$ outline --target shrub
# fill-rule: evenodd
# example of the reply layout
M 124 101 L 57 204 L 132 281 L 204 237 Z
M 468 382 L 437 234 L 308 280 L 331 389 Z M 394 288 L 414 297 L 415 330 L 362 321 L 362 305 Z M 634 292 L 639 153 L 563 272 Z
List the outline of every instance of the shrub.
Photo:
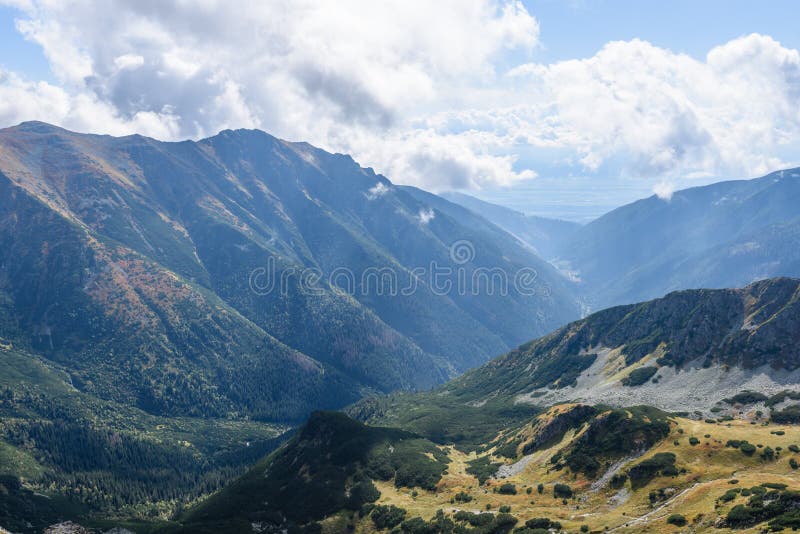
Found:
M 371 516 L 376 528 L 380 530 L 393 528 L 403 522 L 407 513 L 405 509 L 400 508 L 393 505 L 386 506 L 382 505 L 376 505 L 373 509 Z
M 558 484 L 558 483 L 554 485 L 554 498 L 571 498 L 573 494 L 571 487 L 565 484 Z
M 511 507 L 507 505 L 503 505 L 499 507 L 498 511 L 501 513 L 506 513 L 506 514 L 511 512 Z
M 609 483 L 610 487 L 614 489 L 618 489 L 623 487 L 628 477 L 624 474 L 618 473 L 612 476 Z
M 760 455 L 763 460 L 767 461 L 771 461 L 773 460 L 775 455 L 773 450 L 770 446 L 766 446 Z
M 461 491 L 454 496 L 454 499 L 456 502 L 465 503 L 469 502 L 473 500 L 473 497 L 469 494 L 463 491 Z
M 800 453 L 800 448 L 798 445 L 794 444 L 790 444 L 788 447 L 788 449 L 792 452 L 796 453 Z
M 790 464 L 791 469 L 795 470 L 798 469 L 798 462 L 793 458 L 792 457 L 789 461 L 789 466 Z
M 787 407 L 780 411 L 775 412 L 773 411 L 771 415 L 771 421 L 780 424 L 796 424 L 800 423 L 800 405 L 793 405 Z
M 537 486 L 537 492 L 540 494 L 542 494 L 544 490 L 544 485 L 541 483 L 540 482 Z
M 719 499 L 721 502 L 729 502 L 735 499 L 739 493 L 741 491 L 738 489 L 730 489 L 725 492 Z
M 658 371 L 657 367 L 649 366 L 641 367 L 634 370 L 626 377 L 622 379 L 621 383 L 626 386 L 633 387 L 641 385 L 647 382 Z
M 731 404 L 743 404 L 747 405 L 751 404 L 755 404 L 759 402 L 763 402 L 768 400 L 767 396 L 758 392 L 747 391 L 743 391 L 728 399 L 724 399 L 724 402 Z
M 587 533 L 589 532 L 589 528 L 588 525 L 581 525 L 580 528 L 580 532 L 583 533 Z
M 755 453 L 756 449 L 756 447 L 755 446 L 751 444 L 746 442 L 742 442 L 739 448 L 741 452 L 747 456 L 751 456 Z
M 515 485 L 510 483 L 504 483 L 498 489 L 498 493 L 506 495 L 517 495 L 517 490 Z
M 528 529 L 535 530 L 539 529 L 542 530 L 561 530 L 562 526 L 559 522 L 552 521 L 547 518 L 534 518 L 526 521 L 525 525 Z
M 481 485 L 482 485 L 490 478 L 494 476 L 501 464 L 499 463 L 493 463 L 487 455 L 468 462 L 466 472 L 476 477 Z
M 380 496 L 380 493 L 369 478 L 365 478 L 353 484 L 353 485 L 350 489 L 350 494 L 348 503 L 348 507 L 354 510 L 361 508 L 365 504 L 377 501 Z
M 672 453 L 657 453 L 652 457 L 642 461 L 628 470 L 628 476 L 631 481 L 631 485 L 633 489 L 641 488 L 646 485 L 655 477 L 660 475 L 667 476 L 676 476 L 678 472 L 675 466 L 676 455 Z
M 680 527 L 685 526 L 687 522 L 686 518 L 680 514 L 671 514 L 667 519 L 667 523 L 673 525 Z
M 700 443 L 700 440 L 697 438 L 693 436 L 689 438 L 689 444 L 692 446 L 694 446 Z

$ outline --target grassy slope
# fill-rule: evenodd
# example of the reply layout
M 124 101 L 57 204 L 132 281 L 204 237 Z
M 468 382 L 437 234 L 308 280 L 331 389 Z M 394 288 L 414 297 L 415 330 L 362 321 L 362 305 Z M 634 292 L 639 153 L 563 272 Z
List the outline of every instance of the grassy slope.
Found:
M 676 465 L 687 472 L 676 477 L 657 477 L 641 489 L 631 491 L 629 481 L 621 494 L 631 494 L 623 504 L 613 505 L 610 500 L 620 492 L 607 487 L 594 491 L 591 487 L 592 480 L 570 473 L 568 469 L 554 470 L 550 460 L 558 451 L 569 447 L 575 437 L 574 430 L 568 432 L 560 442 L 533 453 L 529 462 L 522 472 L 503 480 L 490 480 L 482 487 L 476 478 L 466 472 L 468 462 L 476 458 L 475 452 L 467 454 L 451 448 L 448 453 L 453 461 L 435 492 L 418 491 L 415 497 L 410 490 L 395 487 L 388 483 L 376 483 L 381 495 L 378 504 L 392 504 L 408 510 L 408 517 L 419 516 L 429 519 L 440 509 L 448 513 L 458 510 L 484 511 L 488 505 L 495 512 L 503 505 L 511 506 L 511 513 L 523 523 L 527 518 L 544 517 L 559 521 L 570 532 L 577 531 L 581 525 L 588 525 L 591 530 L 616 529 L 620 532 L 674 532 L 676 528 L 666 523 L 666 518 L 673 513 L 681 513 L 699 530 L 712 529 L 717 518 L 724 517 L 733 505 L 743 503 L 743 498 L 715 509 L 716 500 L 730 488 L 755 486 L 765 482 L 783 483 L 800 490 L 800 472 L 791 469 L 788 462 L 792 456 L 800 461 L 800 456 L 786 450 L 789 445 L 800 441 L 800 428 L 753 425 L 744 419 L 722 424 L 715 424 L 674 417 L 670 435 L 642 456 L 624 464 L 621 471 L 662 451 L 676 454 Z M 758 451 L 752 458 L 724 445 L 731 439 L 745 439 L 752 443 L 783 449 L 780 458 L 770 462 L 761 459 Z M 577 497 L 564 504 L 553 496 L 553 486 L 557 483 L 566 483 L 577 492 Z M 513 483 L 519 492 L 515 495 L 501 495 L 493 491 L 506 482 Z M 651 504 L 648 494 L 661 489 L 667 490 L 668 499 Z M 474 499 L 464 504 L 449 502 L 459 492 L 469 493 Z M 370 521 L 361 521 L 357 531 L 367 533 L 375 530 Z M 700 438 L 700 444 L 693 446 L 689 444 L 689 436 Z M 540 496 L 535 488 L 539 483 L 544 484 L 544 493 Z M 779 427 L 787 433 L 782 436 L 770 434 Z M 740 481 L 736 487 L 728 483 L 734 477 Z M 534 488 L 532 494 L 525 493 L 528 487 Z
M 800 462 L 800 455 L 789 450 L 790 445 L 800 445 L 800 428 L 752 420 L 750 412 L 735 420 L 715 423 L 672 416 L 647 407 L 617 410 L 598 407 L 577 413 L 577 405 L 560 405 L 500 433 L 489 429 L 480 447 L 437 446 L 449 459 L 444 473 L 432 488 L 399 484 L 396 477 L 380 478 L 366 471 L 381 494 L 375 505 L 403 507 L 407 519 L 419 517 L 429 521 L 440 509 L 449 520 L 459 511 L 499 513 L 501 506 L 509 506 L 520 527 L 529 519 L 544 517 L 560 522 L 567 531 L 576 532 L 584 524 L 593 531 L 642 532 L 673 532 L 677 528 L 665 522 L 671 514 L 683 514 L 696 531 L 713 530 L 733 506 L 747 502 L 744 496 L 727 503 L 718 499 L 729 489 L 772 483 L 786 484 L 791 489 L 800 489 L 800 472 L 789 467 L 790 457 Z M 403 432 L 363 426 L 336 415 L 340 431 L 332 442 L 307 431 L 258 465 L 247 476 L 198 507 L 185 518 L 184 531 L 231 532 L 246 528 L 252 520 L 268 523 L 279 509 L 295 521 L 316 520 L 327 534 L 350 529 L 365 534 L 377 531 L 366 507 L 334 505 L 308 513 L 309 503 L 323 503 L 314 493 L 313 484 L 326 486 L 327 505 L 337 492 L 341 493 L 377 442 L 398 438 Z M 629 479 L 614 490 L 609 483 L 612 474 L 627 474 L 634 465 L 674 454 L 674 474 L 657 473 L 633 487 Z M 521 461 L 506 478 L 490 478 L 483 484 L 468 470 L 478 457 L 509 466 Z M 568 459 L 574 451 L 590 451 L 603 466 L 593 478 L 570 469 Z M 746 440 L 759 447 L 751 457 L 725 444 L 730 440 Z M 554 496 L 555 484 L 568 484 L 575 495 L 565 501 Z M 767 446 L 778 452 L 777 457 L 768 460 L 759 456 Z M 502 494 L 500 486 L 513 483 L 517 494 Z M 469 494 L 469 502 L 456 500 L 458 494 Z M 525 455 L 526 445 L 536 442 L 532 452 Z M 516 452 L 509 453 L 508 443 L 516 444 Z M 616 413 L 628 422 L 610 417 Z M 392 438 L 385 432 L 401 432 Z M 424 447 L 427 440 L 416 440 Z

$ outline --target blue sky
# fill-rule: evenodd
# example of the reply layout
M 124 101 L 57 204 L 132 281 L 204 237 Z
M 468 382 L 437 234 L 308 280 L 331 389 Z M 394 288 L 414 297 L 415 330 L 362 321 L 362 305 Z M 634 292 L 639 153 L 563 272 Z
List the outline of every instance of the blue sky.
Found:
M 551 61 L 591 56 L 607 42 L 617 40 L 644 39 L 656 45 L 701 58 L 713 47 L 738 37 L 752 33 L 771 35 L 785 45 L 795 49 L 800 48 L 800 32 L 796 29 L 800 7 L 797 2 L 786 0 L 760 2 L 740 0 L 671 0 L 667 1 L 645 0 L 600 0 L 568 1 L 548 0 L 534 1 L 523 2 L 541 23 L 542 60 Z
M 28 119 L 46 120 L 75 130 L 120 134 L 137 132 L 163 139 L 201 138 L 225 128 L 258 127 L 284 138 L 309 141 L 329 150 L 349 153 L 393 180 L 435 190 L 460 189 L 528 212 L 586 220 L 614 206 L 656 192 L 668 199 L 673 189 L 731 178 L 754 176 L 800 162 L 800 34 L 795 27 L 800 10 L 795 2 L 578 0 L 445 0 L 435 3 L 392 0 L 379 4 L 358 0 L 336 3 L 298 2 L 208 2 L 201 5 L 77 0 L 71 4 L 0 1 L 0 128 Z

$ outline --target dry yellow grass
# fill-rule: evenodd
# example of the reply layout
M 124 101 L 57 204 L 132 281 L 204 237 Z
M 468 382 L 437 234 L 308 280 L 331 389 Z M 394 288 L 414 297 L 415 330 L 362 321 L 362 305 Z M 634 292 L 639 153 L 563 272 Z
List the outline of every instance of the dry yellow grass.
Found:
M 800 471 L 791 469 L 788 460 L 793 457 L 800 461 L 800 455 L 788 451 L 789 444 L 800 444 L 800 430 L 797 426 L 753 425 L 747 420 L 714 423 L 674 417 L 671 433 L 666 439 L 642 456 L 631 461 L 626 467 L 661 452 L 672 452 L 677 456 L 676 466 L 687 471 L 675 477 L 657 477 L 644 487 L 631 492 L 629 484 L 621 493 L 608 487 L 592 489 L 592 481 L 578 475 L 552 469 L 549 459 L 576 437 L 570 431 L 560 443 L 534 453 L 530 461 L 520 473 L 503 480 L 492 479 L 482 486 L 475 477 L 466 473 L 467 462 L 476 458 L 474 452 L 468 455 L 451 448 L 446 448 L 452 462 L 435 491 L 394 487 L 393 482 L 376 482 L 381 494 L 378 504 L 391 504 L 406 509 L 409 517 L 432 518 L 439 509 L 447 513 L 463 510 L 472 512 L 497 511 L 500 506 L 510 506 L 512 514 L 520 520 L 519 525 L 532 518 L 543 517 L 559 521 L 568 532 L 577 532 L 582 524 L 594 531 L 634 532 L 725 531 L 714 526 L 736 504 L 745 502 L 744 496 L 731 503 L 717 504 L 717 499 L 729 489 L 736 487 L 750 487 L 771 481 L 786 484 L 791 488 L 800 489 Z M 761 447 L 750 458 L 737 449 L 725 446 L 728 440 L 745 440 L 780 452 L 774 462 L 760 459 Z M 577 496 L 566 504 L 552 495 L 554 483 L 569 484 Z M 683 514 L 689 523 L 686 527 L 679 528 L 666 523 L 666 518 L 673 513 Z M 513 483 L 517 489 L 517 495 L 502 495 L 494 491 L 503 483 Z M 650 491 L 666 490 L 667 499 L 652 505 L 649 498 Z M 371 520 L 363 519 L 358 522 L 357 532 L 375 532 Z M 453 497 L 460 492 L 466 492 L 474 499 L 467 503 L 454 502 Z M 691 446 L 689 437 L 697 437 L 701 443 Z M 536 488 L 540 483 L 546 486 L 542 495 Z M 734 478 L 739 481 L 737 486 L 729 482 Z M 785 435 L 771 434 L 782 429 Z

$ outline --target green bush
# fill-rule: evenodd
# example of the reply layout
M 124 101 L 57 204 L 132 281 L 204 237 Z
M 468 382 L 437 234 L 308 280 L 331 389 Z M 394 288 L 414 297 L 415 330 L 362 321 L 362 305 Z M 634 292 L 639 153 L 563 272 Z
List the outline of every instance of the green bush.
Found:
M 756 449 L 757 448 L 753 445 L 747 442 L 742 442 L 739 448 L 741 452 L 747 456 L 751 456 L 755 453 Z
M 747 405 L 754 404 L 761 402 L 767 401 L 768 397 L 762 393 L 749 391 L 743 391 L 728 399 L 723 400 L 729 404 L 743 404 Z
M 685 526 L 687 522 L 686 518 L 680 514 L 671 514 L 667 519 L 667 523 L 673 525 L 680 527 Z
M 609 483 L 610 487 L 614 489 L 618 489 L 624 486 L 627 479 L 627 475 L 621 473 L 617 473 L 612 476 Z
M 737 489 L 730 489 L 725 492 L 719 499 L 722 502 L 729 502 L 733 500 L 737 497 L 741 490 Z
M 405 509 L 400 508 L 393 505 L 386 506 L 382 505 L 376 505 L 373 509 L 371 515 L 372 520 L 376 527 L 376 528 L 380 530 L 393 528 L 403 522 L 407 513 Z
M 771 415 L 771 421 L 780 424 L 796 424 L 800 423 L 800 405 L 793 405 L 787 407 L 780 411 L 773 411 Z
M 675 465 L 676 456 L 672 453 L 657 453 L 652 457 L 647 459 L 632 467 L 628 471 L 628 476 L 631 481 L 631 485 L 633 489 L 637 489 L 647 485 L 655 476 L 678 476 L 678 471 Z
M 689 444 L 692 446 L 694 446 L 700 443 L 700 440 L 697 438 L 693 436 L 689 438 Z
M 559 522 L 553 521 L 547 518 L 534 518 L 526 521 L 525 526 L 529 529 L 536 531 L 537 530 L 542 530 L 547 531 L 551 529 L 557 531 L 561 530 L 562 526 Z
M 647 366 L 645 367 L 641 367 L 634 370 L 626 377 L 622 379 L 621 383 L 626 386 L 633 387 L 641 385 L 647 382 L 657 372 L 658 368 L 651 366 Z
M 494 476 L 501 464 L 492 462 L 488 456 L 484 456 L 468 462 L 467 465 L 466 472 L 476 477 L 482 486 L 486 481 Z
M 570 498 L 573 496 L 573 492 L 570 486 L 563 484 L 558 483 L 554 485 L 554 498 Z
M 515 485 L 510 483 L 503 483 L 498 489 L 498 493 L 506 495 L 517 495 L 517 490 Z
M 456 502 L 465 503 L 469 502 L 473 500 L 473 497 L 469 494 L 465 492 L 461 491 L 454 496 L 454 499 Z

